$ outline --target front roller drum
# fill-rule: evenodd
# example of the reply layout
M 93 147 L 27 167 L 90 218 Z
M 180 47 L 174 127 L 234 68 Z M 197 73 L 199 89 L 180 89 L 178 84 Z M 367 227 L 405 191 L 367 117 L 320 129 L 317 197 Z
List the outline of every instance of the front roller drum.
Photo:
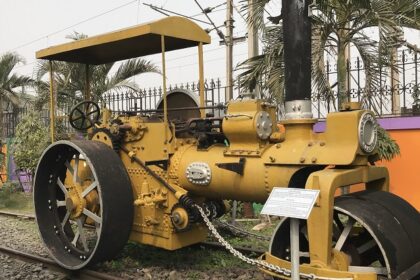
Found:
M 58 264 L 67 269 L 76 270 L 95 263 L 113 258 L 125 245 L 129 237 L 133 220 L 133 198 L 130 180 L 122 161 L 115 152 L 103 143 L 83 140 L 79 141 L 59 141 L 49 146 L 42 155 L 36 171 L 34 189 L 34 196 L 35 212 L 41 238 L 48 249 L 51 256 Z
M 349 261 L 348 271 L 374 273 L 378 275 L 378 279 L 393 279 L 420 261 L 420 214 L 409 203 L 390 193 L 379 191 L 364 191 L 339 197 L 335 201 L 333 220 L 333 249 L 344 253 Z M 282 259 L 290 260 L 290 219 L 283 219 L 274 233 L 270 246 L 270 254 Z M 300 220 L 300 263 L 310 263 L 308 239 L 306 221 Z M 420 279 L 420 275 L 415 278 L 411 279 Z

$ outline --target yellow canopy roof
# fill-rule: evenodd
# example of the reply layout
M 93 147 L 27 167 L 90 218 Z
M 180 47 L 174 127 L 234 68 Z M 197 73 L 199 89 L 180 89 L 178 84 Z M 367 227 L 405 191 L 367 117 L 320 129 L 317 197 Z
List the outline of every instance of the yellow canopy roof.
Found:
M 170 51 L 189 47 L 196 46 L 201 42 L 206 45 L 211 41 L 210 37 L 203 29 L 193 22 L 187 19 L 180 17 L 167 17 L 162 19 L 144 24 L 71 42 L 43 49 L 36 53 L 36 58 L 88 64 L 102 64 L 126 59 L 154 54 L 161 52 L 161 35 L 165 36 L 165 50 Z

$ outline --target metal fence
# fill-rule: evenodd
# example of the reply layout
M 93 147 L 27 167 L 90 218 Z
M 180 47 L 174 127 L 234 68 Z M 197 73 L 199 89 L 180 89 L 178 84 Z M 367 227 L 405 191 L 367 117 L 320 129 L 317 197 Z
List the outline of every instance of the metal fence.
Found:
M 380 87 L 366 91 L 365 67 L 362 60 L 358 57 L 347 63 L 348 88 L 351 89 L 345 94 L 353 101 L 363 102 L 364 108 L 372 109 L 378 116 L 393 116 L 393 96 L 397 96 L 400 106 L 398 115 L 411 115 L 413 105 L 420 94 L 420 83 L 419 79 L 420 71 L 420 54 L 406 49 L 399 52 L 397 66 L 399 73 L 399 82 L 395 87 L 391 87 L 390 72 L 387 68 L 380 69 Z M 143 89 L 139 92 L 113 93 L 105 93 L 98 102 L 103 106 L 107 107 L 117 114 L 129 111 L 137 112 L 156 109 L 162 98 L 163 92 L 161 87 Z M 337 110 L 338 104 L 337 92 L 334 86 L 332 91 L 328 95 L 318 92 L 312 93 L 313 111 L 314 117 L 321 119 L 326 117 L 328 113 Z M 205 81 L 205 106 L 214 107 L 225 102 L 226 86 L 223 85 L 220 79 L 210 79 Z M 3 137 L 14 137 L 15 129 L 23 115 L 27 113 L 28 109 L 24 108 L 3 113 Z M 78 101 L 74 100 L 63 104 L 58 104 L 57 114 L 59 115 L 58 120 L 61 120 L 61 128 L 65 131 L 72 131 L 66 119 L 71 107 Z M 181 89 L 186 90 L 198 97 L 199 86 L 197 82 L 169 86 L 166 91 L 171 92 Z M 336 84 L 337 78 L 337 69 L 336 64 L 326 63 L 326 71 L 330 85 Z M 240 91 L 237 81 L 234 81 L 234 96 L 240 96 Z M 43 110 L 43 116 L 45 123 L 49 123 L 49 110 Z M 266 91 L 265 96 L 270 96 Z
M 118 113 L 122 113 L 125 111 L 134 111 L 136 112 L 156 109 L 162 99 L 163 91 L 162 87 L 155 87 L 153 88 L 146 88 L 139 91 L 141 92 L 113 93 L 108 93 L 104 94 L 99 102 L 104 105 L 112 111 Z M 225 103 L 226 86 L 223 86 L 220 79 L 210 79 L 205 81 L 204 85 L 205 89 L 204 91 L 205 99 L 205 106 L 214 107 L 219 104 Z M 167 89 L 167 92 L 170 93 L 179 90 L 186 90 L 194 95 L 199 96 L 199 82 L 190 82 L 192 83 L 170 85 Z M 239 88 L 235 85 L 236 95 L 240 94 Z
M 347 78 L 349 91 L 345 92 L 351 101 L 362 102 L 365 108 L 369 108 L 379 116 L 388 116 L 395 115 L 396 110 L 398 115 L 408 115 L 412 114 L 412 107 L 415 102 L 420 96 L 420 82 L 419 78 L 420 74 L 420 53 L 405 49 L 398 52 L 398 58 L 394 67 L 398 72 L 398 79 L 392 87 L 391 78 L 390 67 L 383 67 L 379 69 L 379 76 L 380 84 L 377 86 L 368 90 L 366 89 L 365 66 L 361 58 L 359 57 L 347 62 Z M 327 113 L 337 110 L 338 106 L 337 90 L 333 90 L 330 94 L 313 93 L 312 96 L 314 116 L 318 118 L 325 118 Z M 326 62 L 326 71 L 328 79 L 330 84 L 335 84 L 337 80 L 337 65 Z M 396 98 L 391 98 L 396 95 Z

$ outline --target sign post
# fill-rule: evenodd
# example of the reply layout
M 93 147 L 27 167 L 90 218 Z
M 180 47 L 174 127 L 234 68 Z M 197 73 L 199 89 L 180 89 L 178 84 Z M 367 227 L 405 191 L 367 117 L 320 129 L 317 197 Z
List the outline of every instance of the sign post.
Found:
M 299 220 L 302 219 L 307 220 L 311 212 L 317 198 L 319 194 L 319 190 L 313 190 L 290 188 L 273 188 L 273 189 L 262 210 L 261 214 L 278 216 L 290 218 L 290 241 L 291 263 L 291 280 L 300 280 L 300 274 L 299 270 L 300 262 L 299 235 Z

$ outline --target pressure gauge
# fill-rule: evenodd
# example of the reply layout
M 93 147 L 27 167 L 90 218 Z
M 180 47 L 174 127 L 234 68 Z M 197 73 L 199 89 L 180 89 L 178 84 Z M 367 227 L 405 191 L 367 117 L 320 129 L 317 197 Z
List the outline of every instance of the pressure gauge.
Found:
M 375 148 L 377 144 L 378 139 L 377 134 L 377 123 L 375 118 L 372 113 L 368 112 L 365 112 L 360 119 L 359 126 L 359 133 L 358 131 L 359 139 L 359 143 L 361 148 L 363 152 L 368 153 L 372 153 Z

